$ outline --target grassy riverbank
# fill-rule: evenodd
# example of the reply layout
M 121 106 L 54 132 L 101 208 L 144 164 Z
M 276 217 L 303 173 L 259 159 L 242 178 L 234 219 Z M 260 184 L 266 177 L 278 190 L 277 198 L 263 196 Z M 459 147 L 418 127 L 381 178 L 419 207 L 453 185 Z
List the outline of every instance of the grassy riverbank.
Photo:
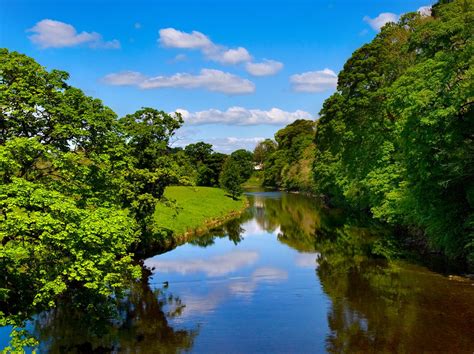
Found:
M 225 191 L 219 188 L 203 187 L 171 186 L 166 188 L 165 197 L 176 202 L 176 208 L 162 204 L 158 205 L 155 212 L 155 221 L 158 226 L 164 228 L 171 230 L 175 236 L 183 235 L 190 232 L 192 233 L 201 231 L 221 221 L 225 220 L 228 216 L 236 215 L 245 208 L 247 201 L 243 195 L 239 200 L 234 200 L 226 195 Z

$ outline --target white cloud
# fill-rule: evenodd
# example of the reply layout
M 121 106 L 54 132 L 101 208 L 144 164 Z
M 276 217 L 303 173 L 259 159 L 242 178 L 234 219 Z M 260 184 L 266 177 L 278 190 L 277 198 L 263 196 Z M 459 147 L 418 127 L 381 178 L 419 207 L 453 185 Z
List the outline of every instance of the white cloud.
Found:
M 248 80 L 232 74 L 218 70 L 210 69 L 202 69 L 198 75 L 186 73 L 178 73 L 171 76 L 163 76 L 147 77 L 137 72 L 132 72 L 128 71 L 117 73 L 113 73 L 108 75 L 103 78 L 103 82 L 112 85 L 122 86 L 123 85 L 133 85 L 143 89 L 176 88 L 183 88 L 188 89 L 203 88 L 215 92 L 220 92 L 232 95 L 235 94 L 247 94 L 255 91 L 255 87 L 254 83 Z
M 386 23 L 391 22 L 397 22 L 399 18 L 399 15 L 392 13 L 387 12 L 385 13 L 380 13 L 377 17 L 373 18 L 368 17 L 370 16 L 366 16 L 362 19 L 366 22 L 376 31 L 380 31 L 380 30 Z
M 52 48 L 71 47 L 85 44 L 92 48 L 98 48 L 115 49 L 120 48 L 120 42 L 115 39 L 111 41 L 104 41 L 101 35 L 96 32 L 84 32 L 78 33 L 76 29 L 71 25 L 66 23 L 49 19 L 43 19 L 30 29 L 27 31 L 35 33 L 28 37 L 32 42 L 42 48 Z
M 187 56 L 184 54 L 178 54 L 174 57 L 173 61 L 175 62 L 179 62 L 187 60 Z
M 176 48 L 199 49 L 207 48 L 209 47 L 214 45 L 207 36 L 200 32 L 194 31 L 190 33 L 183 32 L 172 28 L 167 28 L 159 30 L 159 41 L 162 46 L 169 48 Z
M 280 71 L 283 67 L 283 63 L 277 61 L 264 59 L 262 62 L 258 63 L 252 63 L 250 62 L 246 64 L 246 69 L 251 75 L 258 76 L 264 76 L 273 75 Z
M 218 45 L 212 42 L 209 37 L 202 33 L 197 31 L 193 31 L 188 33 L 171 28 L 168 28 L 159 30 L 159 42 L 163 47 L 170 48 L 193 49 L 199 50 L 209 59 L 224 64 L 236 64 L 250 61 L 251 57 L 247 49 L 240 47 L 234 49 L 230 49 L 224 46 Z
M 248 63 L 252 61 L 252 57 L 246 48 L 243 47 L 231 48 L 215 43 L 206 35 L 197 31 L 193 31 L 189 33 L 177 30 L 173 28 L 160 29 L 158 42 L 165 48 L 174 48 L 199 50 L 208 59 L 223 64 L 234 65 L 242 63 Z M 263 63 L 257 63 L 253 65 L 261 65 L 261 67 L 254 69 L 260 72 L 265 69 L 262 66 L 266 64 L 266 71 L 278 70 L 282 68 L 280 66 L 275 69 L 275 65 L 282 64 L 271 60 L 268 60 Z M 270 74 L 255 74 L 258 76 L 268 75 Z
M 178 109 L 175 111 L 180 112 L 186 124 L 200 125 L 201 124 L 217 124 L 240 125 L 256 125 L 261 124 L 286 125 L 293 122 L 298 119 L 315 119 L 310 113 L 301 110 L 297 110 L 293 112 L 284 111 L 278 108 L 273 108 L 269 110 L 252 109 L 248 109 L 241 107 L 235 106 L 228 108 L 225 112 L 217 109 L 211 109 L 203 111 L 194 112 L 190 112 L 184 109 Z
M 300 74 L 295 74 L 290 77 L 290 81 L 293 87 L 293 90 L 299 92 L 323 92 L 337 87 L 337 74 L 333 71 L 327 68 L 323 70 L 307 72 Z
M 241 149 L 250 150 L 248 151 L 253 151 L 256 145 L 261 141 L 266 139 L 262 137 L 225 137 L 223 138 L 214 138 L 206 139 L 206 143 L 207 142 L 213 145 L 213 149 L 216 151 L 229 154 L 236 150 Z
M 134 25 L 134 28 L 137 29 L 141 29 L 142 28 L 142 24 L 140 22 L 136 22 Z
M 417 12 L 422 16 L 431 16 L 432 8 L 431 6 L 423 6 L 419 8 L 418 8 Z
M 233 65 L 241 63 L 250 61 L 252 59 L 249 53 L 246 48 L 240 47 L 233 49 L 225 49 L 218 47 L 205 52 L 209 59 L 213 60 L 222 64 L 229 64 Z

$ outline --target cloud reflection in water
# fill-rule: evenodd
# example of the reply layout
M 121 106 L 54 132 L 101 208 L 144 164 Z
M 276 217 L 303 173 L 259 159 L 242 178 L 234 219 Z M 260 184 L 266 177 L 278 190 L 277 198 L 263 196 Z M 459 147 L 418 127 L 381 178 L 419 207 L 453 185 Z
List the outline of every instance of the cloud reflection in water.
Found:
M 229 274 L 243 267 L 254 264 L 258 260 L 259 254 L 255 251 L 233 251 L 226 254 L 215 256 L 208 259 L 189 259 L 171 260 L 161 259 L 159 256 L 145 261 L 145 266 L 157 269 L 152 272 L 167 273 L 176 273 L 184 275 L 198 273 L 205 273 L 207 277 L 217 277 Z

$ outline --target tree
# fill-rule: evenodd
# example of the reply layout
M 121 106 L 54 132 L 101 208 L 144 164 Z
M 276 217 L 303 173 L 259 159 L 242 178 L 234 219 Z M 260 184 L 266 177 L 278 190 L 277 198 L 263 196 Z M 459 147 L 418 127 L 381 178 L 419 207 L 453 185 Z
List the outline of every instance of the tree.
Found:
M 333 202 L 369 213 L 379 220 L 424 234 L 430 247 L 451 257 L 467 261 L 474 267 L 474 160 L 474 134 L 472 93 L 473 89 L 472 49 L 473 17 L 472 1 L 456 0 L 441 2 L 433 6 L 431 17 L 409 12 L 396 23 L 386 25 L 372 42 L 360 47 L 345 64 L 338 78 L 338 91 L 325 101 L 318 120 L 315 139 L 316 147 L 314 178 L 317 192 L 328 196 Z
M 292 190 L 298 190 L 313 191 L 312 164 L 313 164 L 315 147 L 313 143 L 315 122 L 308 120 L 298 120 L 281 129 L 275 134 L 276 145 L 270 140 L 262 142 L 263 145 L 261 150 L 258 145 L 258 152 L 267 150 L 264 165 L 264 185 Z
M 244 181 L 242 174 L 241 166 L 238 160 L 229 157 L 224 164 L 220 177 L 220 183 L 221 187 L 229 193 L 233 199 L 235 199 L 242 194 L 243 190 L 241 185 Z
M 191 162 L 197 166 L 199 163 L 203 163 L 208 160 L 208 159 L 211 155 L 213 153 L 212 146 L 212 145 L 207 143 L 201 142 L 197 142 L 199 143 L 190 144 L 186 146 L 184 150 L 187 156 L 190 158 Z
M 177 113 L 173 115 L 151 108 L 143 108 L 134 113 L 127 115 L 119 120 L 122 135 L 125 142 L 124 161 L 127 165 L 120 182 L 120 193 L 124 206 L 130 210 L 141 227 L 143 242 L 154 238 L 153 216 L 156 205 L 162 197 L 165 189 L 170 184 L 179 182 L 180 175 L 179 170 L 173 160 L 168 153 L 168 145 L 170 139 L 183 122 L 181 115 Z
M 264 166 L 264 164 L 272 153 L 277 149 L 277 145 L 276 142 L 270 139 L 265 139 L 265 140 L 258 143 L 255 148 L 253 153 L 254 159 L 254 161 L 256 164 Z
M 235 161 L 237 166 L 239 166 L 240 171 L 239 173 L 242 181 L 241 183 L 245 182 L 250 177 L 254 170 L 253 159 L 253 153 L 244 149 L 240 149 L 231 153 L 230 158 Z
M 82 91 L 66 84 L 68 73 L 54 70 L 49 72 L 27 56 L 1 48 L 0 56 L 0 265 L 2 272 L 0 279 L 0 325 L 20 326 L 34 314 L 55 306 L 60 299 L 68 298 L 83 299 L 94 298 L 105 304 L 111 304 L 120 297 L 127 285 L 140 277 L 140 269 L 133 260 L 132 250 L 149 234 L 153 234 L 151 219 L 156 201 L 160 198 L 166 185 L 176 179 L 177 172 L 173 161 L 166 153 L 169 139 L 182 122 L 180 115 L 173 116 L 147 107 L 118 121 L 115 113 L 100 101 L 84 95 Z M 15 340 L 22 336 L 14 331 Z

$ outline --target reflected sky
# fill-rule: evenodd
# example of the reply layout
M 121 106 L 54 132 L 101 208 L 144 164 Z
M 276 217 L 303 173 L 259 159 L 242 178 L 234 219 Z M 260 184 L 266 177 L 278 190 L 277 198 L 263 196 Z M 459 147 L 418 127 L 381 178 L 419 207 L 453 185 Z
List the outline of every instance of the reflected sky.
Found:
M 185 306 L 180 316 L 171 320 L 170 324 L 176 328 L 188 328 L 192 325 L 199 325 L 199 335 L 194 339 L 193 352 L 323 352 L 328 328 L 326 319 L 329 301 L 323 291 L 316 275 L 318 252 L 300 252 L 278 241 L 282 234 L 281 225 L 266 217 L 265 203 L 270 199 L 280 203 L 280 193 L 254 195 L 252 217 L 241 225 L 243 230 L 241 240 L 237 245 L 224 237 L 215 239 L 213 244 L 205 248 L 194 244 L 185 244 L 169 252 L 146 260 L 145 265 L 154 270 L 150 282 L 152 287 L 161 287 L 166 282 L 170 291 L 180 297 Z

